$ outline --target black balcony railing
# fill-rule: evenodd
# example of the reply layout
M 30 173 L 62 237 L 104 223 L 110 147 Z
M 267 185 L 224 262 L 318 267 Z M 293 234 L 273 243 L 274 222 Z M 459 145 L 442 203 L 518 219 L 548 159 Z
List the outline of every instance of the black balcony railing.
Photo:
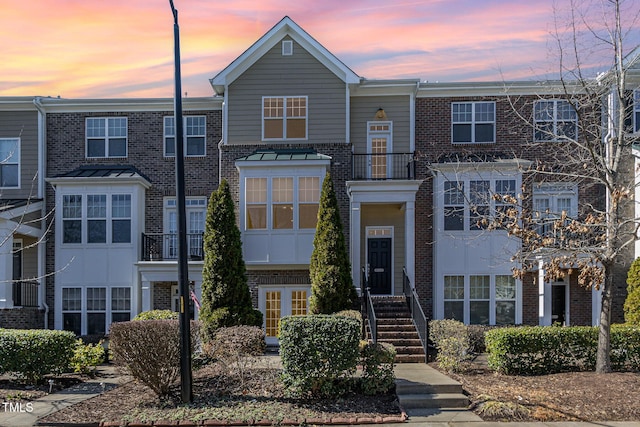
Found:
M 366 154 L 352 154 L 353 160 L 352 180 L 410 180 L 415 179 L 415 158 L 413 153 L 397 153 L 375 154 L 370 153 Z
M 141 260 L 146 261 L 178 260 L 178 235 L 174 233 L 166 234 L 156 234 L 142 233 L 142 249 Z M 187 236 L 187 252 L 190 260 L 203 260 L 204 253 L 203 250 L 203 233 L 189 233 Z
M 38 307 L 38 289 L 39 283 L 36 281 L 31 280 L 21 281 L 23 280 L 13 282 L 13 305 L 17 307 Z

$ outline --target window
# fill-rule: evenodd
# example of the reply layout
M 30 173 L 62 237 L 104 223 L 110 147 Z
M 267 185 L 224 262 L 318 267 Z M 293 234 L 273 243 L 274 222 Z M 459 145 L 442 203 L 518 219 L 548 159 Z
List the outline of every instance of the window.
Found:
M 0 188 L 19 187 L 20 153 L 20 138 L 0 138 Z
M 82 195 L 64 195 L 63 198 L 63 214 L 62 212 L 63 222 L 62 239 L 63 243 L 82 243 Z
M 85 242 L 89 244 L 122 243 L 131 243 L 131 194 L 115 194 L 111 195 L 101 194 L 90 194 L 86 195 L 62 195 L 62 243 L 81 243 Z M 86 229 L 86 236 L 83 236 L 83 228 Z
M 87 313 L 87 335 L 101 335 L 105 334 L 106 314 L 106 288 L 87 288 L 86 291 Z
M 207 206 L 207 199 L 202 197 L 197 198 L 187 198 L 185 201 L 185 207 L 187 219 L 187 247 L 188 255 L 191 259 L 198 260 L 203 259 L 203 236 L 205 228 L 205 221 Z M 177 220 L 176 199 L 170 198 L 165 200 L 165 232 L 169 234 L 165 240 L 165 245 L 163 255 L 164 259 L 175 259 L 178 257 Z
M 306 139 L 307 135 L 307 97 L 263 97 L 263 139 Z
M 638 89 L 637 89 L 633 91 L 633 116 L 634 124 L 633 126 L 634 132 L 640 132 L 640 90 Z
M 577 112 L 569 102 L 564 100 L 542 100 L 536 102 L 534 108 L 534 140 L 539 142 L 566 139 L 575 139 L 577 136 Z
M 495 102 L 467 102 L 465 103 L 452 103 L 452 139 L 453 143 L 490 143 L 495 142 Z
M 474 324 L 489 324 L 490 289 L 490 276 L 486 275 L 482 275 L 480 276 L 470 276 L 469 297 L 470 301 L 469 316 L 469 323 Z
M 197 156 L 204 156 L 206 152 L 205 150 L 206 144 L 206 116 L 184 116 L 184 135 L 183 139 L 184 145 L 184 155 L 188 157 Z M 174 157 L 176 152 L 175 139 L 175 122 L 174 117 L 164 117 L 164 124 L 165 157 Z
M 554 222 L 564 217 L 568 221 L 577 215 L 577 187 L 572 184 L 559 183 L 555 184 L 549 183 L 545 184 L 541 184 L 534 188 L 533 201 L 533 212 L 532 219 L 533 223 L 537 225 L 537 233 L 543 236 L 550 236 L 557 232 L 554 229 Z
M 464 300 L 465 296 L 464 287 L 464 276 L 444 276 L 444 318 L 464 321 Z
M 109 118 L 86 118 L 86 137 L 87 141 L 86 156 L 90 158 L 119 157 L 127 157 L 127 117 L 111 117 Z
M 111 302 L 112 322 L 121 322 L 130 320 L 131 312 L 130 314 L 131 306 L 131 289 L 127 287 L 115 287 L 111 289 Z
M 464 196 L 464 182 L 454 181 L 445 181 L 444 186 L 444 230 L 464 230 L 464 207 L 465 203 Z
M 485 230 L 500 212 L 504 212 L 511 207 L 510 198 L 516 196 L 516 179 L 503 179 L 491 180 L 487 179 L 477 180 L 443 181 L 444 205 L 443 209 L 444 225 L 444 231 L 459 231 L 468 230 L 472 231 Z
M 62 305 L 63 325 L 63 329 L 74 332 L 77 335 L 81 335 L 82 299 L 82 288 L 62 288 Z
M 511 325 L 515 324 L 516 300 L 516 282 L 514 277 L 510 275 L 496 275 L 495 280 L 495 324 L 500 325 Z
M 293 41 L 291 40 L 283 40 L 282 43 L 282 56 L 289 56 L 293 55 Z
M 250 177 L 245 180 L 246 229 L 271 229 L 275 230 L 294 229 L 315 229 L 316 226 L 320 194 L 320 177 L 288 177 L 254 178 Z

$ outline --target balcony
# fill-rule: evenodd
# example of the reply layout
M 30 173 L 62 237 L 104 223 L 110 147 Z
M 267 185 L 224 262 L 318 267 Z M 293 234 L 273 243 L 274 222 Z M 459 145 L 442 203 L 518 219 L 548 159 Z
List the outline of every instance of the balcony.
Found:
M 146 261 L 158 261 L 177 260 L 178 256 L 178 237 L 176 233 L 164 234 L 154 234 L 142 233 L 142 249 L 141 260 Z M 203 248 L 203 233 L 189 233 L 187 236 L 187 253 L 190 260 L 198 261 L 203 259 L 204 255 Z
M 13 283 L 13 305 L 16 307 L 38 307 L 38 290 L 39 282 L 31 280 L 27 280 L 25 281 L 21 280 Z
M 352 154 L 352 166 L 353 164 L 352 177 L 353 180 L 411 180 L 415 179 L 415 160 L 414 153 L 383 153 L 379 154 L 373 153 L 367 154 Z

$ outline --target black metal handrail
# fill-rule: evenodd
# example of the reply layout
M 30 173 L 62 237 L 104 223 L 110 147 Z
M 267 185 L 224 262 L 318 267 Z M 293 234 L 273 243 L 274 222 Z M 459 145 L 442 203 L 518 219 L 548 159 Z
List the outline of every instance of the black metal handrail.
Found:
M 371 180 L 400 179 L 407 180 L 415 179 L 415 158 L 413 153 L 383 153 L 379 154 L 373 153 L 356 154 L 352 154 L 353 161 L 352 180 Z
M 38 290 L 39 282 L 32 280 L 20 280 L 14 282 L 12 291 L 13 305 L 19 307 L 38 307 Z
M 368 280 L 364 266 L 362 269 L 362 282 L 361 284 L 363 292 L 363 301 L 365 313 L 371 336 L 372 341 L 374 344 L 377 343 L 377 320 L 374 308 L 373 303 L 368 285 Z
M 409 279 L 406 273 L 406 270 L 403 266 L 403 292 L 410 310 L 412 320 L 420 338 L 425 354 L 425 362 L 428 361 L 428 322 L 418 298 L 415 288 L 412 287 Z
M 146 261 L 178 260 L 178 235 L 174 233 L 163 234 L 159 233 L 142 233 L 142 249 L 141 260 Z M 189 233 L 187 236 L 187 252 L 190 260 L 203 260 L 204 255 L 203 248 L 203 233 Z

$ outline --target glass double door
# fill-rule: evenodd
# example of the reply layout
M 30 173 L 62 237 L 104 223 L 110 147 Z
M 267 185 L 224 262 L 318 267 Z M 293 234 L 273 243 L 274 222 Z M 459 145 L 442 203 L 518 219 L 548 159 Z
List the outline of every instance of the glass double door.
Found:
M 264 317 L 264 323 L 266 342 L 268 344 L 273 345 L 278 343 L 278 331 L 279 321 L 282 317 L 290 315 L 306 315 L 308 312 L 308 302 L 310 294 L 310 287 L 262 287 L 259 294 L 260 308 Z

